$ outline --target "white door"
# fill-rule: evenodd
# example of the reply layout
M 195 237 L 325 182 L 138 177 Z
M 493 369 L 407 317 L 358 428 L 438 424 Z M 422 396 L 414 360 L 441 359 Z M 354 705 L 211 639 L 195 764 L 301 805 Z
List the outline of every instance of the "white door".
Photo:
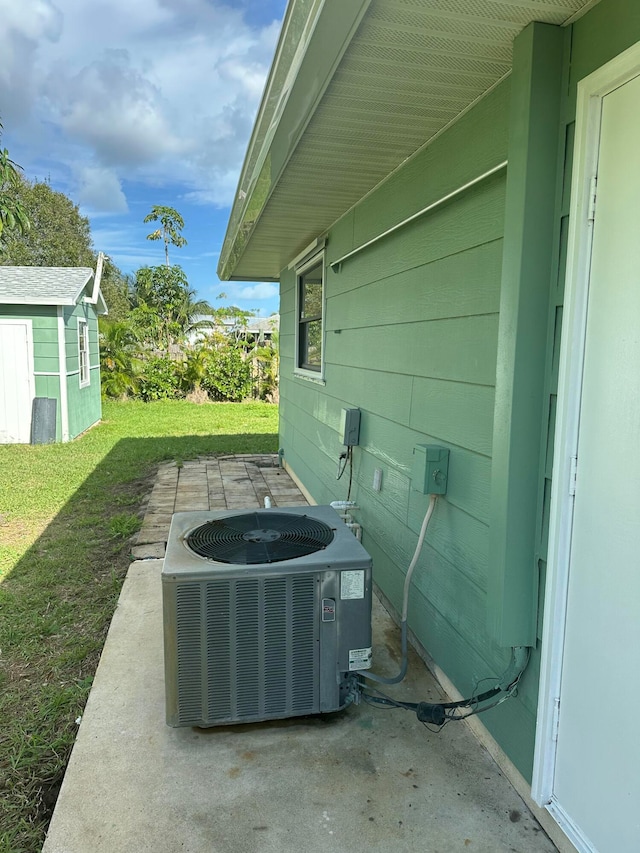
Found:
M 567 531 L 568 568 L 555 755 L 550 806 L 580 850 L 602 853 L 637 853 L 640 849 L 640 562 L 640 76 L 633 77 L 602 96 L 597 169 L 597 188 L 589 273 L 585 278 L 586 290 L 582 379 L 577 376 L 577 440 L 574 484 L 555 484 L 574 492 L 572 518 Z M 565 339 L 562 346 L 576 345 Z
M 30 443 L 32 404 L 35 392 L 31 330 L 31 320 L 0 320 L 0 443 Z

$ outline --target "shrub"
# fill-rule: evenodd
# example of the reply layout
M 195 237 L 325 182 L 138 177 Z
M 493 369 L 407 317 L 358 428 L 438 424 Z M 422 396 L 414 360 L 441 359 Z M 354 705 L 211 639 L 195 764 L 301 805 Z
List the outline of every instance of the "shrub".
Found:
M 208 393 L 211 398 L 218 401 L 239 402 L 251 395 L 252 388 L 250 363 L 246 361 L 241 347 L 232 343 L 229 343 L 219 349 L 211 350 L 202 382 L 202 386 Z
M 146 402 L 164 399 L 173 399 L 183 397 L 182 382 L 182 364 L 165 356 L 158 356 L 145 360 L 139 379 L 139 388 L 137 396 Z

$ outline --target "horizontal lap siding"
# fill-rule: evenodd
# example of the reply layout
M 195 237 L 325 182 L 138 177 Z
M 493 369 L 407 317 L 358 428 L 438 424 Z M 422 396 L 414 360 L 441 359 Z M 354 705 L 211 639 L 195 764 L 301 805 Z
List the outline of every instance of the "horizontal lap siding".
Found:
M 349 472 L 336 482 L 337 460 L 342 448 L 338 432 L 342 407 L 360 407 L 362 414 L 360 445 L 354 449 L 352 498 L 358 502 L 364 542 L 374 560 L 374 578 L 395 607 L 400 610 L 404 574 L 412 555 L 429 498 L 411 489 L 413 449 L 417 443 L 439 443 L 452 448 L 448 497 L 439 503 L 415 575 L 409 615 L 410 626 L 419 640 L 463 693 L 472 689 L 476 679 L 499 674 L 508 661 L 508 653 L 495 647 L 486 630 L 486 592 L 491 453 L 504 209 L 505 177 L 502 172 L 386 237 L 326 273 L 325 386 L 294 377 L 295 275 L 283 271 L 281 286 L 281 443 L 288 463 L 319 504 L 346 498 Z M 414 158 L 338 222 L 328 234 L 327 264 L 505 159 L 508 80 L 438 140 Z M 374 469 L 383 469 L 382 492 L 372 490 Z M 511 711 L 512 716 L 533 715 L 536 707 Z
M 99 363 L 98 324 L 95 309 L 87 303 L 81 302 L 73 309 L 65 309 L 67 372 L 67 384 L 70 439 L 74 438 L 101 419 L 101 401 Z M 78 319 L 86 319 L 88 323 L 90 360 L 90 385 L 80 388 L 79 360 Z
M 56 308 L 49 306 L 27 305 L 0 305 L 0 318 L 13 319 L 26 319 L 31 320 L 33 333 L 34 359 L 34 372 L 39 373 L 57 373 L 59 369 L 58 336 L 58 322 Z

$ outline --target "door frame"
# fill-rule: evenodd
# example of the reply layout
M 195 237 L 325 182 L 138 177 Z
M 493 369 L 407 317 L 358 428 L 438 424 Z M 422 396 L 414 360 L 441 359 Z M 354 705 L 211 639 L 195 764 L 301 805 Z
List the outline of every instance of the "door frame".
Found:
M 640 41 L 578 83 L 575 143 L 571 191 L 565 293 L 559 367 L 558 397 L 551 496 L 549 538 L 536 738 L 532 786 L 532 797 L 537 804 L 546 807 L 579 851 L 591 849 L 571 820 L 554 799 L 557 732 L 562 675 L 574 498 L 571 494 L 572 460 L 577 454 L 593 229 L 593 220 L 589 218 L 594 188 L 593 179 L 597 174 L 603 97 L 640 74 Z
M 26 326 L 26 332 L 28 369 L 28 391 L 31 404 L 36 395 L 35 382 L 34 348 L 33 343 L 33 321 L 29 318 L 0 318 L 0 326 Z M 26 443 L 29 443 L 30 438 L 28 438 Z

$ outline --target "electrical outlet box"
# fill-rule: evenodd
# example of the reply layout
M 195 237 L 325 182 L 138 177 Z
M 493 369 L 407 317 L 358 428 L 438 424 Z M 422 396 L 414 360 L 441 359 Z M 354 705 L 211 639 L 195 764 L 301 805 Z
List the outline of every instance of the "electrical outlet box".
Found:
M 343 408 L 341 413 L 340 434 L 342 438 L 342 443 L 346 446 L 355 446 L 359 444 L 359 436 L 361 413 L 360 409 L 354 408 L 349 409 Z
M 435 445 L 416 445 L 413 452 L 414 456 L 412 474 L 412 488 L 424 494 L 445 495 L 447 490 L 449 458 L 449 449 Z

